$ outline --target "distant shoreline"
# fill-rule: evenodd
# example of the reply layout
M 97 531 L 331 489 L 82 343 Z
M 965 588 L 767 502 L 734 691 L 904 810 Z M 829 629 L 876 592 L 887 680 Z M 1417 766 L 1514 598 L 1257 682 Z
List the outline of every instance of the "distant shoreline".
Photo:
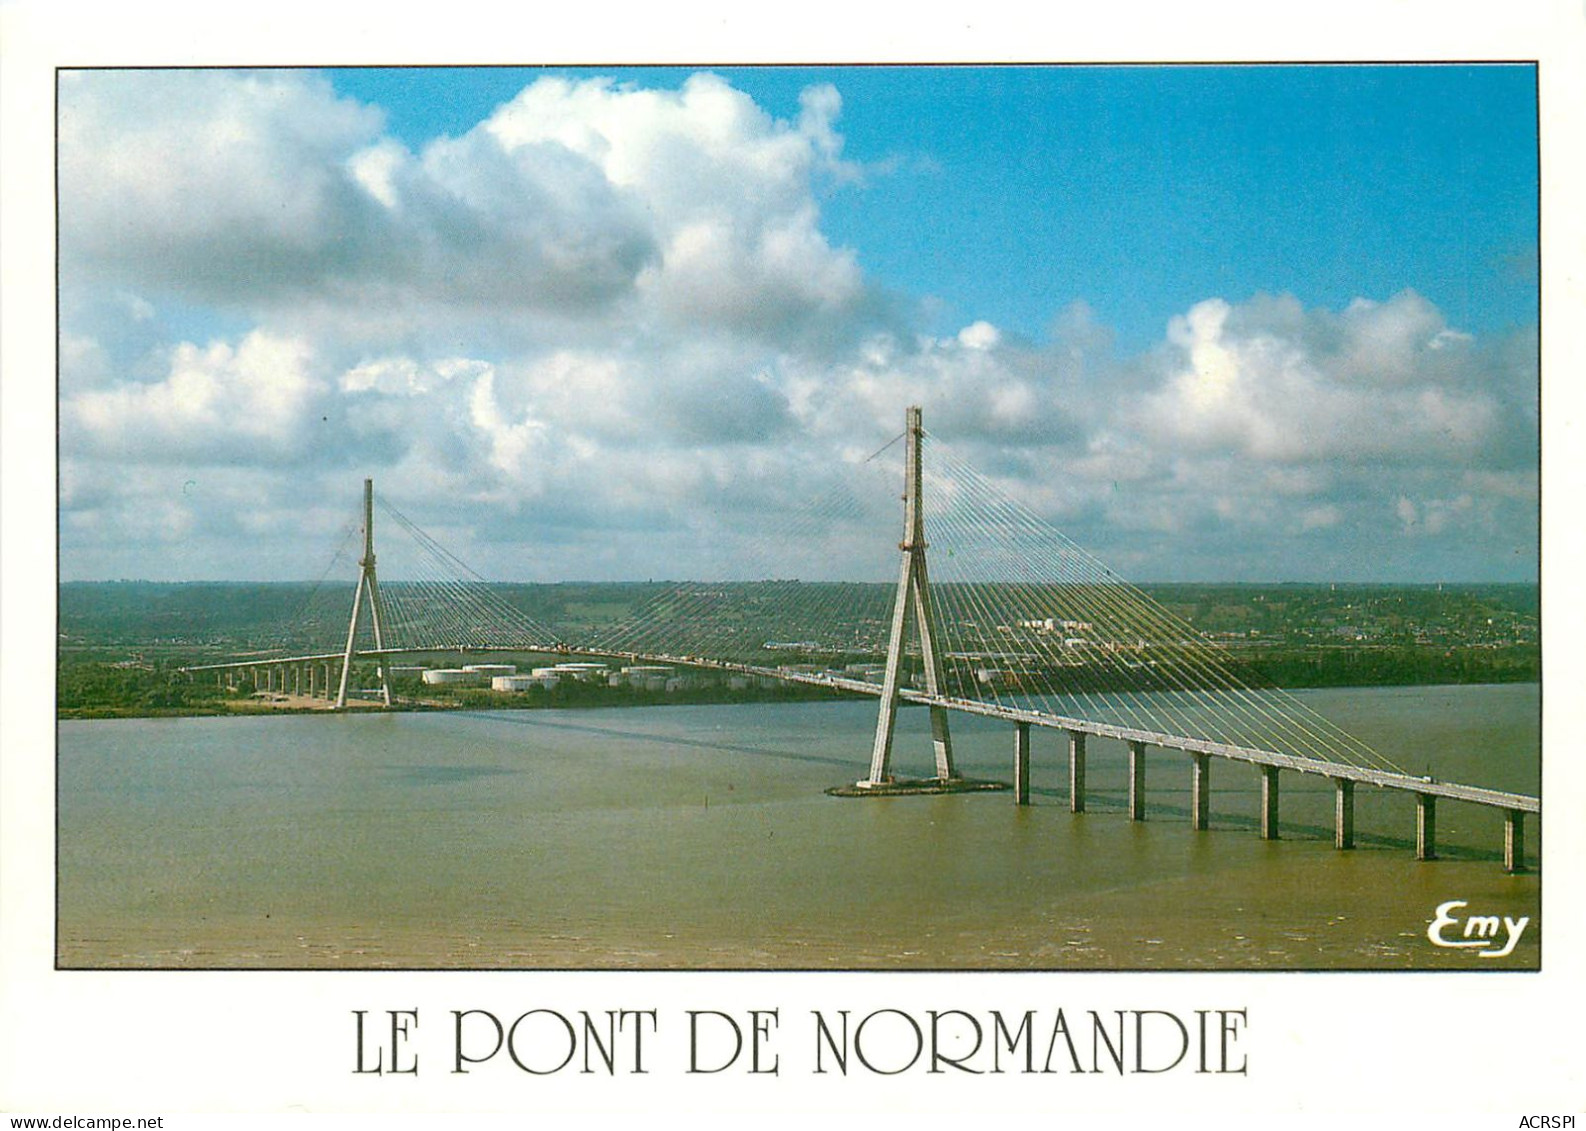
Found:
M 374 702 L 358 701 L 339 711 L 328 705 L 312 707 L 286 704 L 240 703 L 224 708 L 173 708 L 146 710 L 110 707 L 57 710 L 56 721 L 107 721 L 131 719 L 312 716 L 344 716 L 349 710 L 355 713 L 399 712 L 403 713 L 568 710 L 616 710 L 652 707 L 729 706 L 800 702 L 868 701 L 870 697 L 828 689 L 810 688 L 805 693 L 757 696 L 740 692 L 714 697 L 701 694 L 634 699 L 569 703 L 532 702 L 504 693 L 497 702 L 440 703 L 436 702 L 395 702 L 388 708 Z M 1542 684 L 1540 679 L 1454 681 L 1363 684 L 1331 684 L 1282 689 L 1286 691 L 1329 691 L 1486 687 Z M 898 705 L 906 711 L 920 706 L 906 701 Z
M 1288 690 L 1540 682 L 1541 673 L 1540 589 L 1524 582 L 1456 585 L 1175 583 L 1142 587 L 1162 606 L 1156 633 L 1196 635 L 1237 673 L 1235 683 Z M 215 716 L 324 712 L 327 700 L 287 696 L 280 686 L 219 687 L 212 673 L 196 679 L 175 675 L 178 669 L 247 657 L 268 665 L 267 655 L 340 654 L 347 638 L 348 594 L 303 583 L 66 583 L 60 587 L 55 709 L 58 718 Z M 734 626 L 727 657 L 758 665 L 808 664 L 835 669 L 884 657 L 893 593 L 889 584 L 770 582 L 710 583 L 712 606 Z M 498 693 L 482 688 L 421 685 L 414 666 L 457 666 L 459 651 L 412 652 L 407 673 L 393 675 L 392 692 L 407 701 L 400 709 L 521 709 L 770 701 L 831 696 L 821 688 L 689 686 L 674 691 L 616 688 L 565 678 L 555 690 Z M 679 582 L 491 584 L 492 594 L 552 635 L 541 639 L 609 640 L 676 599 Z M 1089 655 L 1092 624 L 1065 619 L 1058 633 L 1056 611 L 1078 599 L 1061 586 L 1022 598 L 1040 603 L 1043 616 L 1013 626 L 1035 640 L 1028 649 Z M 1075 694 L 1170 690 L 1175 676 L 1133 678 L 1100 662 L 1067 664 L 1045 690 Z M 971 694 L 996 681 L 1000 693 L 1018 695 L 1034 672 L 973 672 L 968 659 L 953 676 Z M 530 670 L 568 657 L 534 649 L 508 654 L 492 648 L 492 658 Z M 980 649 L 995 670 L 1000 637 L 986 645 L 983 631 L 970 628 L 967 647 Z M 685 640 L 647 649 L 652 652 L 714 654 Z

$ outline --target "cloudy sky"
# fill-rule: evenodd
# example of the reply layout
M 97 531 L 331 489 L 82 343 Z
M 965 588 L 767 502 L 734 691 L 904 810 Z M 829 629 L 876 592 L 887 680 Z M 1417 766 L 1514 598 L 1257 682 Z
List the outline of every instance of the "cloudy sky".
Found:
M 1523 580 L 1535 577 L 1537 505 L 1537 156 L 1535 73 L 1530 67 L 1337 67 L 140 71 L 62 72 L 59 82 L 60 576 L 70 579 L 313 579 L 326 567 L 367 475 L 382 495 L 488 577 L 511 581 L 765 575 L 765 546 L 900 430 L 905 405 L 922 404 L 931 433 L 1027 506 L 1133 580 Z M 830 554 L 819 566 L 829 576 L 871 576 L 870 556 Z

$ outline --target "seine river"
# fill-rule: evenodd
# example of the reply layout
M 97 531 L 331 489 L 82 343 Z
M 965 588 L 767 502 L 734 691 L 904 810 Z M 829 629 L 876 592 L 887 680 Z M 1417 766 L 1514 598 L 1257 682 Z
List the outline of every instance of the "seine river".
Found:
M 1147 822 L 1124 817 L 1125 748 L 1091 739 L 1087 814 L 1067 811 L 1066 751 L 1057 732 L 1035 732 L 1032 806 L 1021 810 L 1006 793 L 857 799 L 827 797 L 824 788 L 863 776 L 874 722 L 873 701 L 588 710 L 341 714 L 62 722 L 59 728 L 58 962 L 65 967 L 725 968 L 1074 969 L 1534 968 L 1539 964 L 1540 877 L 1503 874 L 1501 813 L 1445 801 L 1438 808 L 1439 861 L 1414 860 L 1415 802 L 1407 793 L 1356 790 L 1357 850 L 1333 849 L 1329 783 L 1285 773 L 1279 842 L 1255 835 L 1259 796 L 1256 770 L 1214 759 L 1211 831 L 1189 828 L 1187 756 L 1150 751 Z M 1305 691 L 1307 702 L 1414 773 L 1535 794 L 1539 784 L 1539 687 L 1511 685 Z M 1467 901 L 1460 913 L 1530 919 L 1512 955 L 1489 959 L 1429 942 L 1426 925 L 1448 900 Z M 960 772 L 1007 779 L 1011 772 L 1012 726 L 953 714 Z M 925 711 L 902 710 L 895 765 L 902 774 L 931 772 Z M 1533 870 L 1541 832 L 1533 819 L 1525 829 Z

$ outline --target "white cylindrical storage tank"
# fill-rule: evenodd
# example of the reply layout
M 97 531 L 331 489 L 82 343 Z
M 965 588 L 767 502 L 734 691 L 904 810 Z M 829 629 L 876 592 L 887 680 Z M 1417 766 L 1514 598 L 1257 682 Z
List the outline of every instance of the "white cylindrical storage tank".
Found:
M 491 682 L 492 690 L 500 692 L 522 692 L 538 685 L 538 681 L 531 676 L 511 674 L 493 676 Z
M 425 684 L 436 685 L 452 685 L 472 683 L 477 681 L 474 674 L 460 669 L 430 669 L 423 672 L 422 679 Z
M 491 663 L 465 665 L 460 669 L 465 672 L 491 678 L 499 676 L 508 676 L 517 674 L 517 668 L 515 664 L 500 664 Z

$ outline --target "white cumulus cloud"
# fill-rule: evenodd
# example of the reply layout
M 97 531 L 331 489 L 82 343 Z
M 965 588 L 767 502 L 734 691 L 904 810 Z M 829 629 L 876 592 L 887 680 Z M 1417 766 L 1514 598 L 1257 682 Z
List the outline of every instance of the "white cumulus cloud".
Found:
M 1389 547 L 1520 546 L 1535 535 L 1535 337 L 1489 341 L 1450 325 L 1435 305 L 1410 290 L 1323 310 L 1290 297 L 1207 297 L 1172 318 L 1154 350 L 1120 359 L 1107 326 L 1081 301 L 1053 313 L 1048 341 L 1030 341 L 972 313 L 956 331 L 924 333 L 909 302 L 867 279 L 860 250 L 835 244 L 822 227 L 823 192 L 857 190 L 840 131 L 842 96 L 829 84 L 805 90 L 795 117 L 779 120 L 718 75 L 696 74 L 675 90 L 645 89 L 608 79 L 539 78 L 470 128 L 412 147 L 386 134 L 382 116 L 311 72 L 152 71 L 67 73 L 61 81 L 61 412 L 64 568 L 77 577 L 153 573 L 162 548 L 179 548 L 196 576 L 236 563 L 236 541 L 322 537 L 330 504 L 368 475 L 479 551 L 540 568 L 627 576 L 669 573 L 668 552 L 715 564 L 759 518 L 808 503 L 901 429 L 905 405 L 923 405 L 928 429 L 1008 491 L 1126 569 L 1216 572 L 1232 538 L 1255 559 L 1333 569 L 1386 556 Z M 280 549 L 282 577 L 315 554 Z M 294 526 L 294 506 L 325 510 Z

